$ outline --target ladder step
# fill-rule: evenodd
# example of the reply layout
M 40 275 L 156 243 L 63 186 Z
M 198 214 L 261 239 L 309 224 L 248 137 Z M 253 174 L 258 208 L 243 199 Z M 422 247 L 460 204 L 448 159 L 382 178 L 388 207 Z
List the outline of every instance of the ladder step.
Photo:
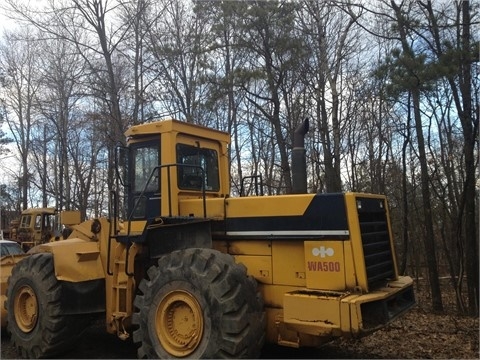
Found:
M 114 312 L 113 313 L 113 317 L 116 318 L 123 318 L 127 316 L 127 312 L 116 311 Z

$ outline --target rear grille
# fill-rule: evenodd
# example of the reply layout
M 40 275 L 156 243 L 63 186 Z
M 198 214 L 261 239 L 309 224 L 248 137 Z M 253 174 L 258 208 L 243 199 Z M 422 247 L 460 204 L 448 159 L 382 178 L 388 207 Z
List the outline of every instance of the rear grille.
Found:
M 385 280 L 394 278 L 395 274 L 393 256 L 391 248 L 387 219 L 384 200 L 376 198 L 357 198 L 357 208 L 359 220 L 365 264 L 369 289 L 371 289 L 385 282 Z
M 403 290 L 387 298 L 371 302 L 361 303 L 361 309 L 363 330 L 365 331 L 377 329 L 382 327 L 415 304 L 415 299 L 412 285 Z

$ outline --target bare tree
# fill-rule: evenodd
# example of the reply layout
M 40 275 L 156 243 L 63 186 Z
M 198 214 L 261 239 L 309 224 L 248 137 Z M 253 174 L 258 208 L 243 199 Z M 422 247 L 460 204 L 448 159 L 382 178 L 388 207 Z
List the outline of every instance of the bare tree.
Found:
M 425 65 L 421 56 L 417 56 L 411 45 L 409 37 L 412 30 L 412 24 L 409 19 L 408 4 L 398 4 L 393 0 L 390 3 L 398 31 L 398 40 L 400 41 L 402 52 L 398 54 L 398 63 L 400 70 L 404 72 L 401 76 L 404 79 L 396 78 L 400 81 L 399 85 L 409 92 L 412 97 L 413 116 L 417 139 L 417 148 L 420 164 L 423 211 L 423 217 L 425 228 L 424 241 L 431 293 L 432 293 L 432 305 L 435 311 L 442 311 L 443 307 L 438 274 L 437 257 L 431 200 L 430 181 L 429 170 L 427 162 L 427 145 L 425 141 L 421 111 L 421 95 L 428 81 L 423 73 Z
M 478 133 L 478 119 L 474 118 L 472 99 L 472 62 L 478 61 L 479 49 L 472 47 L 471 20 L 471 2 L 467 0 L 457 2 L 455 8 L 454 37 L 445 41 L 443 34 L 441 21 L 443 17 L 449 18 L 450 11 L 448 7 L 435 13 L 432 1 L 419 2 L 420 8 L 424 11 L 429 24 L 432 41 L 428 43 L 442 66 L 447 66 L 447 70 L 444 74 L 449 84 L 462 129 L 463 135 L 463 148 L 465 168 L 465 176 L 461 202 L 459 208 L 457 231 L 465 235 L 460 237 L 465 249 L 469 307 L 470 315 L 478 314 L 479 300 L 478 247 L 477 228 L 475 218 L 475 173 L 476 163 L 474 154 L 475 140 Z M 458 40 L 455 49 L 452 45 L 457 38 Z M 454 78 L 458 76 L 458 83 Z
M 13 15 L 35 26 L 47 35 L 70 42 L 75 45 L 78 51 L 90 69 L 92 94 L 102 101 L 104 108 L 105 125 L 103 129 L 107 146 L 111 154 L 110 158 L 111 170 L 108 179 L 109 188 L 113 187 L 113 150 L 117 142 L 123 141 L 123 132 L 126 126 L 122 118 L 120 102 L 121 97 L 118 71 L 115 64 L 115 55 L 118 48 L 129 32 L 133 23 L 134 18 L 129 18 L 119 22 L 115 21 L 114 16 L 120 10 L 118 3 L 111 3 L 107 0 L 78 0 L 54 2 L 49 2 L 42 8 L 32 8 L 12 0 L 6 0 L 6 5 Z
M 288 150 L 296 119 L 289 118 L 286 112 L 282 112 L 282 106 L 286 109 L 290 107 L 288 94 L 298 80 L 291 77 L 295 76 L 294 69 L 302 65 L 303 52 L 302 41 L 296 37 L 294 24 L 295 10 L 298 5 L 286 2 L 272 3 L 260 2 L 251 5 L 246 14 L 246 21 L 243 26 L 244 37 L 240 41 L 240 46 L 249 52 L 249 64 L 238 73 L 243 80 L 244 88 L 247 94 L 246 98 L 255 108 L 257 113 L 269 122 L 272 130 L 273 144 L 279 155 L 279 161 L 276 165 L 275 173 L 279 174 L 277 187 L 279 192 L 292 193 L 292 184 Z M 267 183 L 273 180 L 266 178 Z M 270 160 L 273 154 L 268 154 Z
M 39 65 L 39 71 L 43 74 L 42 81 L 42 90 L 37 97 L 39 106 L 39 110 L 44 118 L 44 126 L 49 128 L 50 142 L 53 146 L 43 141 L 43 148 L 49 148 L 52 154 L 48 157 L 55 160 L 49 162 L 43 161 L 39 162 L 39 167 L 43 167 L 48 185 L 41 191 L 52 194 L 56 199 L 56 208 L 69 210 L 73 208 L 75 201 L 72 195 L 72 187 L 75 183 L 74 175 L 70 166 L 71 158 L 68 149 L 73 140 L 69 137 L 73 129 L 71 120 L 77 110 L 79 100 L 84 92 L 82 82 L 86 71 L 83 60 L 73 44 L 62 39 L 43 40 L 42 56 Z
M 172 114 L 179 113 L 188 122 L 199 122 L 198 110 L 202 95 L 201 80 L 203 69 L 202 65 L 205 61 L 207 44 L 204 34 L 204 24 L 197 19 L 190 4 L 186 2 L 165 0 L 161 5 L 162 16 L 157 16 L 155 21 L 149 29 L 149 50 L 157 62 L 153 65 L 158 72 L 158 85 L 157 89 L 158 99 L 162 101 L 166 112 Z
M 30 176 L 29 152 L 31 148 L 32 130 L 35 120 L 34 110 L 36 94 L 39 88 L 38 73 L 37 69 L 38 61 L 38 43 L 34 35 L 31 30 L 27 28 L 20 33 L 21 37 L 17 37 L 12 33 L 5 33 L 4 42 L 0 48 L 0 65 L 6 70 L 4 86 L 4 97 L 3 101 L 6 107 L 12 110 L 12 114 L 5 113 L 5 119 L 13 137 L 20 157 L 22 170 L 19 182 L 22 195 L 22 209 L 28 208 L 28 196 Z
M 71 171 L 76 180 L 73 185 L 71 202 L 74 207 L 80 209 L 82 218 L 93 215 L 98 216 L 102 215 L 102 209 L 107 209 L 108 190 L 105 186 L 106 182 L 95 184 L 96 179 L 100 178 L 106 180 L 106 173 L 105 168 L 108 159 L 105 155 L 108 150 L 99 137 L 95 135 L 95 130 L 103 118 L 93 115 L 83 115 L 80 117 L 75 117 L 71 120 L 72 128 L 70 133 L 67 151 L 71 159 Z
M 245 129 L 245 123 L 248 119 L 242 119 L 240 107 L 244 104 L 245 94 L 235 76 L 236 69 L 244 67 L 246 61 L 245 52 L 237 46 L 242 35 L 240 28 L 243 14 L 247 4 L 239 2 L 196 1 L 195 6 L 195 13 L 199 21 L 207 23 L 210 30 L 203 32 L 207 38 L 209 57 L 217 60 L 209 62 L 208 67 L 209 71 L 206 76 L 205 81 L 209 89 L 207 101 L 203 106 L 207 107 L 211 116 L 218 119 L 215 124 L 218 128 L 223 129 L 232 134 L 232 146 L 230 150 L 230 171 L 232 180 L 233 190 L 237 193 L 241 193 L 241 183 L 244 171 L 248 172 L 248 176 L 258 173 L 257 162 L 253 161 L 253 168 L 244 167 L 243 160 L 247 141 L 243 135 L 249 131 Z M 255 151 L 251 151 L 252 156 L 255 156 Z M 249 136 L 249 140 L 254 138 Z
M 341 108 L 343 97 L 346 93 L 342 83 L 343 71 L 350 57 L 358 51 L 355 44 L 359 44 L 356 37 L 356 30 L 355 25 L 357 20 L 361 15 L 361 11 L 356 12 L 348 3 L 329 1 L 319 3 L 307 1 L 304 4 L 304 15 L 300 17 L 303 35 L 308 37 L 308 42 L 310 46 L 311 58 L 308 71 L 305 80 L 313 101 L 315 121 L 318 127 L 318 135 L 323 154 L 323 162 L 325 173 L 325 187 L 327 192 L 337 192 L 342 190 L 341 170 L 342 150 L 342 130 L 345 126 L 342 122 L 342 111 L 347 110 Z M 350 15 L 345 17 L 344 11 Z
M 155 105 L 156 100 L 149 91 L 158 80 L 159 76 L 156 72 L 155 65 L 155 60 L 148 48 L 150 47 L 149 36 L 153 26 L 163 16 L 163 4 L 150 0 L 128 0 L 119 2 L 119 4 L 122 9 L 119 13 L 119 20 L 125 23 L 132 23 L 131 30 L 127 35 L 118 50 L 127 61 L 127 68 L 132 70 L 130 76 L 129 71 L 126 72 L 127 78 L 124 80 L 120 90 L 124 97 L 124 111 L 130 119 L 126 119 L 128 124 L 137 124 L 157 116 Z
M 473 113 L 471 92 L 474 84 L 471 74 L 473 56 L 470 29 L 471 24 L 470 15 L 471 9 L 468 1 L 441 3 L 429 1 L 382 2 L 391 12 L 383 12 L 395 29 L 390 38 L 401 44 L 401 49 L 391 52 L 395 60 L 390 62 L 396 77 L 394 84 L 408 91 L 417 138 L 415 150 L 418 154 L 421 175 L 422 197 L 426 231 L 424 235 L 430 282 L 437 282 L 432 266 L 438 273 L 440 265 L 432 254 L 432 245 L 445 251 L 441 259 L 449 259 L 448 265 L 457 294 L 457 302 L 460 312 L 464 308 L 461 295 L 463 276 L 467 272 L 469 311 L 473 314 L 478 313 L 478 246 L 473 210 L 475 202 L 474 177 L 474 140 L 478 131 Z M 432 296 L 436 310 L 441 308 L 439 302 L 439 289 L 432 288 Z M 464 140 L 461 146 L 455 133 L 457 125 L 462 129 Z M 458 153 L 465 165 L 452 161 L 453 153 Z M 452 104 L 459 119 L 453 120 Z M 457 187 L 462 181 L 464 187 Z

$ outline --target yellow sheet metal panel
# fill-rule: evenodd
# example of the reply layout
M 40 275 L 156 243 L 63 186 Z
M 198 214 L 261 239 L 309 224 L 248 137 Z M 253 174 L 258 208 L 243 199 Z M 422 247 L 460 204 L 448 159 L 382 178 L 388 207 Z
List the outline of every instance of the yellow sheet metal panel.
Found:
M 273 283 L 279 285 L 306 286 L 305 261 L 303 241 L 274 241 L 272 244 L 273 268 Z
M 203 209 L 203 201 L 201 197 L 197 199 L 179 199 L 179 216 L 194 216 L 203 217 L 204 214 Z M 206 209 L 208 218 L 219 219 L 223 219 L 225 215 L 225 209 L 224 198 L 209 198 L 206 202 Z
M 127 222 L 129 221 L 124 221 L 118 222 L 119 233 L 125 235 L 129 232 L 131 234 L 142 234 L 146 225 L 146 221 L 144 220 L 134 220 L 134 221 Z
M 399 276 L 398 278 L 393 281 L 389 281 L 387 286 L 389 287 L 387 288 L 400 288 L 402 289 L 406 287 L 414 285 L 413 284 L 413 279 L 409 276 Z
M 265 307 L 269 307 L 282 309 L 283 307 L 284 294 L 287 292 L 291 292 L 299 289 L 297 287 L 287 286 L 271 285 L 263 284 L 259 283 L 258 289 L 262 295 L 264 301 Z
M 87 220 L 89 221 L 82 222 L 82 223 L 71 226 L 72 230 L 73 230 L 69 237 L 69 238 L 73 239 L 76 238 L 82 239 L 86 241 L 90 241 L 94 236 L 96 234 L 93 234 L 91 230 L 92 226 L 93 220 Z M 102 223 L 102 227 L 104 226 Z
M 332 335 L 338 337 L 341 333 L 341 323 L 340 302 L 344 294 L 340 293 L 334 293 L 306 291 L 295 291 L 284 294 L 284 321 L 289 324 L 289 328 L 294 328 L 301 332 L 313 335 L 328 336 Z
M 298 345 L 303 346 L 318 346 L 331 340 L 332 336 L 337 336 L 342 333 L 350 331 L 350 320 L 349 316 L 350 304 L 341 302 L 342 298 L 348 296 L 348 293 L 331 292 L 318 292 L 313 296 L 306 303 L 298 302 L 294 300 L 285 302 L 286 294 L 293 298 L 297 292 L 300 294 L 306 291 L 296 287 L 259 284 L 259 288 L 265 303 L 265 309 L 267 316 L 267 342 L 276 343 L 286 346 L 294 347 Z M 295 311 L 304 311 L 320 309 L 328 302 L 328 306 L 323 308 L 327 312 L 336 311 L 336 318 L 340 318 L 340 324 L 321 324 L 311 320 L 301 321 L 292 317 L 299 315 Z M 291 316 L 287 322 L 284 315 L 284 305 L 289 307 Z M 310 298 L 306 295 L 304 301 Z M 312 316 L 308 314 L 302 314 L 306 316 Z M 316 292 L 310 292 L 312 295 Z M 333 305 L 336 301 L 337 305 Z
M 351 241 L 343 241 L 344 254 L 345 274 L 345 285 L 346 289 L 355 289 L 358 285 L 356 281 L 356 273 L 354 260 Z
M 104 278 L 105 275 L 100 255 L 99 242 L 88 242 L 78 238 L 76 239 L 69 239 L 47 244 L 40 245 L 40 251 L 51 252 L 54 257 L 55 274 L 58 280 L 77 282 Z
M 355 270 L 357 281 L 357 285 L 366 291 L 368 291 L 368 284 L 367 275 L 365 267 L 364 255 L 362 243 L 361 232 L 357 210 L 356 193 L 346 193 L 345 197 L 350 234 L 350 238 L 352 247 L 352 251 L 354 258 Z
M 259 255 L 272 256 L 272 248 L 271 246 L 272 242 L 267 240 L 250 240 L 246 241 L 233 241 L 229 242 L 228 252 L 233 255 Z
M 283 313 L 280 309 L 266 308 L 266 317 L 267 321 L 266 338 L 266 343 L 276 343 L 282 346 L 295 348 L 304 347 L 318 347 L 331 340 L 330 336 L 321 337 L 319 336 L 302 333 L 298 331 L 295 328 L 291 329 L 292 325 L 284 322 Z
M 240 255 L 236 255 L 238 256 L 234 256 L 236 263 L 243 263 L 247 268 L 247 273 L 255 278 L 258 282 L 262 283 L 271 284 L 272 282 L 272 265 L 271 256 Z
M 345 278 L 345 263 L 344 256 L 343 241 L 305 241 L 305 263 L 307 282 L 307 288 L 312 289 L 335 290 L 340 291 L 345 290 L 346 285 Z
M 343 319 L 341 326 L 345 333 L 350 333 L 353 335 L 358 333 L 360 329 L 361 323 L 361 313 L 357 311 L 357 306 L 353 305 L 355 303 L 355 299 L 359 297 L 359 294 L 352 294 L 348 296 L 341 299 L 341 308 L 342 314 L 348 314 L 348 318 Z
M 131 232 L 140 233 L 142 233 L 144 230 L 146 225 L 146 221 L 142 220 L 136 220 L 131 222 L 130 229 Z M 128 228 L 128 223 L 124 223 L 126 224 L 126 231 Z
M 344 297 L 340 302 L 340 327 L 341 329 L 343 334 L 349 334 L 351 331 L 351 315 L 349 303 L 344 301 Z
M 255 216 L 262 217 L 266 215 L 273 216 L 302 215 L 310 204 L 314 196 L 313 194 L 301 194 L 297 195 L 287 195 L 276 197 L 271 196 L 267 197 L 257 196 L 234 198 L 226 198 L 227 210 L 227 216 L 232 217 L 238 217 L 247 216 L 251 217 Z
M 67 225 L 72 225 L 79 224 L 81 221 L 81 216 L 80 211 L 67 211 L 65 210 L 60 213 L 60 220 L 62 224 Z

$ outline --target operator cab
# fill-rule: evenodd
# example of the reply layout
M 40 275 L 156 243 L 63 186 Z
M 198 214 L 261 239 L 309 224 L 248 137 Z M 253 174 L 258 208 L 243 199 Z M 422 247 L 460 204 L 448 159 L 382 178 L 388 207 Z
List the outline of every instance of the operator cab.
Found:
M 139 220 L 147 220 L 163 216 L 170 217 L 179 215 L 179 199 L 198 198 L 222 197 L 229 193 L 228 151 L 229 135 L 223 132 L 171 119 L 134 126 L 127 131 L 127 147 L 123 154 L 120 164 L 126 164 L 120 170 L 122 182 L 125 186 L 127 197 L 127 219 L 132 221 Z

